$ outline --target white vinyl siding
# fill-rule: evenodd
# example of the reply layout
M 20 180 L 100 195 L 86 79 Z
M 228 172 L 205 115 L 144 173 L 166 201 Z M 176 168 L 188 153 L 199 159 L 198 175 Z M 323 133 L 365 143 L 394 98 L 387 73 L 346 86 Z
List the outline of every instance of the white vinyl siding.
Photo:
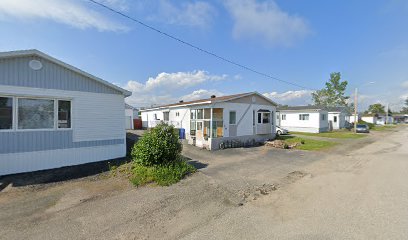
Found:
M 58 90 L 56 90 L 9 86 L 0 86 L 0 95 L 12 95 L 32 97 L 38 97 L 54 99 L 60 99 L 62 98 L 71 99 L 72 117 L 72 125 L 74 141 L 87 141 L 98 140 L 121 139 L 125 138 L 124 95 L 83 92 Z
M 13 128 L 13 104 L 13 98 L 11 97 L 4 97 L 0 96 L 0 131 L 3 130 L 9 130 Z
M 52 150 L 20 153 L 0 154 L 0 176 L 2 175 L 25 172 L 69 166 L 87 163 L 91 162 L 100 161 L 124 157 L 126 149 L 124 144 L 118 144 L 116 145 L 112 145 L 93 147 L 76 148 Z

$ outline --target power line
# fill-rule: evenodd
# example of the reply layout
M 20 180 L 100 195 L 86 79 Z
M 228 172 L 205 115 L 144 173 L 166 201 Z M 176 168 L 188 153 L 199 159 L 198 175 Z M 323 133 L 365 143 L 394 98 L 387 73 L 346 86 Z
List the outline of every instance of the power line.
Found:
M 223 61 L 241 68 L 259 75 L 265 77 L 278 81 L 307 90 L 307 89 L 312 90 L 317 90 L 315 89 L 311 89 L 301 85 L 281 79 L 259 71 L 252 68 L 236 62 L 227 58 L 221 56 L 213 52 L 204 49 L 179 38 L 173 35 L 167 33 L 145 23 L 137 19 L 123 13 L 95 0 L 89 0 L 90 2 L 98 5 L 106 9 L 124 17 L 141 25 L 147 28 L 167 37 L 192 48 Z

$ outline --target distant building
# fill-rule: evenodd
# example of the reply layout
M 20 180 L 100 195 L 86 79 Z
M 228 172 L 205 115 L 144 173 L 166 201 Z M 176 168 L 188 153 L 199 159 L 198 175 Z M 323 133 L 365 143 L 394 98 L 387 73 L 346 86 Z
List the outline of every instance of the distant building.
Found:
M 196 146 L 214 150 L 221 148 L 228 141 L 237 141 L 242 143 L 262 141 L 275 138 L 275 122 L 274 122 L 277 104 L 271 100 L 256 92 L 245 93 L 219 97 L 213 96 L 210 98 L 187 102 L 181 101 L 178 103 L 165 105 L 141 110 L 142 116 L 143 127 L 148 128 L 154 127 L 161 122 L 167 123 L 181 129 L 182 135 L 185 133 L 185 137 L 188 143 Z
M 292 107 L 279 107 L 277 110 L 277 122 L 278 126 L 293 132 L 308 132 L 315 133 L 326 132 L 329 130 L 328 111 L 322 107 L 312 106 L 294 106 Z

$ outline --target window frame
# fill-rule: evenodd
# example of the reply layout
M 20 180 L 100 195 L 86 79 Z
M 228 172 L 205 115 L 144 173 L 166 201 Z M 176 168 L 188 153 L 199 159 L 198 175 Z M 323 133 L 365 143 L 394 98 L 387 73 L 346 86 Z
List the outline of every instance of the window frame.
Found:
M 57 112 L 56 127 L 57 130 L 72 130 L 73 128 L 73 103 L 72 99 L 56 99 L 57 104 L 56 108 Z M 59 128 L 58 125 L 58 119 L 59 121 L 58 116 L 59 118 L 58 113 L 58 102 L 60 101 L 69 101 L 70 103 L 70 128 Z
M 73 98 L 63 98 L 48 96 L 21 95 L 1 94 L 0 97 L 11 98 L 13 102 L 12 112 L 13 116 L 12 117 L 12 129 L 0 129 L 0 132 L 25 132 L 46 131 L 68 131 L 73 130 L 74 126 L 74 115 L 73 110 L 74 102 Z M 48 100 L 52 100 L 53 102 L 54 117 L 53 122 L 53 128 L 29 129 L 18 129 L 18 122 L 19 100 L 21 99 L 31 99 Z M 71 121 L 70 128 L 58 128 L 58 101 L 70 101 L 70 113 Z
M 310 114 L 299 114 L 299 121 L 309 121 L 310 119 Z M 307 120 L 306 118 L 307 115 Z
M 228 118 L 229 122 L 229 125 L 237 125 L 237 114 L 235 110 L 230 110 L 229 113 L 229 120 Z M 231 113 L 235 113 L 235 121 L 234 122 L 236 123 L 231 123 Z

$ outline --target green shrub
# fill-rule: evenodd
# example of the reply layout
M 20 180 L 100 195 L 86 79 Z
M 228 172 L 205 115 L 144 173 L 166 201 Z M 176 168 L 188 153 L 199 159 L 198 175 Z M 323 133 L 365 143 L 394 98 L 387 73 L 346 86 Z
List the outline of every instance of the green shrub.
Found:
M 185 176 L 196 171 L 194 167 L 183 160 L 180 160 L 167 165 L 147 166 L 142 165 L 138 164 L 135 164 L 133 170 L 133 176 L 131 179 L 132 183 L 137 186 L 143 185 L 151 182 L 155 182 L 161 186 L 168 186 L 175 183 L 179 181 Z
M 305 144 L 305 140 L 302 139 L 301 142 L 302 145 Z
M 164 123 L 161 123 L 154 128 L 145 133 L 143 136 L 134 146 L 131 154 L 133 161 L 137 164 L 145 166 L 166 165 L 173 163 L 179 160 L 182 147 L 181 143 L 179 141 L 179 137 L 174 127 Z

